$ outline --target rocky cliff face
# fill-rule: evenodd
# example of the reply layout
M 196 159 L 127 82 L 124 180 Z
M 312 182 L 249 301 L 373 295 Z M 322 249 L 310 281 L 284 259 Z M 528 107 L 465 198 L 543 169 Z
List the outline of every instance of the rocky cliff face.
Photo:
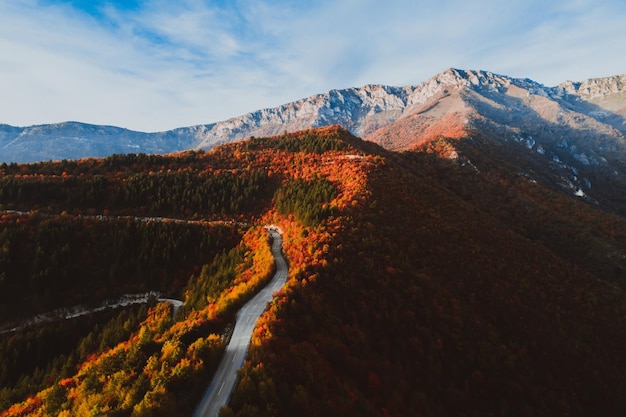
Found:
M 567 81 L 558 85 L 555 89 L 555 91 L 563 91 L 568 94 L 580 96 L 590 101 L 596 98 L 601 98 L 616 94 L 623 94 L 626 86 L 626 75 L 618 75 L 604 78 L 595 78 L 580 82 Z

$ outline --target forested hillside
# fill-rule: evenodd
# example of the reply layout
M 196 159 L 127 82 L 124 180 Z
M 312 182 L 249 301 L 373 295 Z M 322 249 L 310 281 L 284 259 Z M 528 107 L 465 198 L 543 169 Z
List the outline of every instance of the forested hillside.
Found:
M 473 416 L 518 415 L 623 416 L 626 412 L 626 376 L 625 218 L 519 174 L 528 167 L 506 163 L 487 138 L 449 140 L 441 137 L 410 152 L 394 153 L 355 138 L 342 128 L 332 127 L 228 144 L 206 153 L 194 152 L 168 156 L 135 155 L 41 164 L 0 166 L 0 200 L 4 213 L 0 249 L 3 324 L 49 309 L 81 303 L 92 304 L 124 292 L 158 291 L 186 302 L 174 317 L 170 305 L 153 300 L 150 304 L 0 333 L 0 357 L 16 358 L 0 368 L 0 416 L 53 415 L 190 416 L 218 362 L 237 308 L 272 275 L 273 265 L 264 224 L 277 224 L 284 232 L 284 251 L 290 267 L 290 279 L 259 321 L 233 397 L 220 416 Z M 33 348 L 42 342 L 52 347 L 44 353 Z
M 535 415 L 620 416 L 626 411 L 625 390 L 626 303 L 621 269 L 626 249 L 626 222 L 561 191 L 546 188 L 519 175 L 518 166 L 508 167 L 491 158 L 472 154 L 472 163 L 462 154 L 456 160 L 440 156 L 436 149 L 459 144 L 442 139 L 439 143 L 403 154 L 388 153 L 364 143 L 373 153 L 364 157 L 372 163 L 362 175 L 356 198 L 343 214 L 311 229 L 296 221 L 286 227 L 286 252 L 294 267 L 294 277 L 263 320 L 230 407 L 222 415 L 376 416 L 439 415 Z
M 3 359 L 0 376 L 0 415 L 190 415 L 207 385 L 228 339 L 235 312 L 272 275 L 273 267 L 265 224 L 292 214 L 310 226 L 318 225 L 344 205 L 341 195 L 350 194 L 346 166 L 356 164 L 346 156 L 355 151 L 340 138 L 348 134 L 336 128 L 268 139 L 255 139 L 208 153 L 192 152 L 169 156 L 117 155 L 103 159 L 0 166 L 0 201 L 2 206 L 1 263 L 0 355 Z M 146 305 L 93 312 L 74 319 L 63 319 L 65 309 L 100 307 L 121 294 L 154 292 L 185 301 L 174 317 L 171 306 L 152 297 Z M 34 315 L 46 312 L 47 321 L 39 323 Z M 50 320 L 50 310 L 59 316 Z

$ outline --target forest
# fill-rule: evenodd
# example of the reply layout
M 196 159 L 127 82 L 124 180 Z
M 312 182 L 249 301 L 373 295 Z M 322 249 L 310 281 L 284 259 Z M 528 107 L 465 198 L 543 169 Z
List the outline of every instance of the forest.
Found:
M 361 174 L 365 182 L 350 184 L 357 193 L 343 211 L 310 229 L 297 220 L 285 224 L 285 250 L 295 272 L 290 285 L 264 317 L 230 404 L 221 416 L 342 415 L 346 416 L 467 415 L 528 416 L 532 415 L 621 416 L 625 411 L 626 361 L 624 357 L 626 301 L 618 276 L 626 249 L 625 219 L 554 189 L 520 178 L 518 167 L 501 164 L 490 155 L 469 154 L 480 173 L 462 160 L 452 161 L 424 148 L 398 155 L 380 149 L 367 158 L 371 163 Z M 452 143 L 461 150 L 476 144 Z
M 0 356 L 7 359 L 0 368 L 0 416 L 24 415 L 189 415 L 207 386 L 224 347 L 237 309 L 271 277 L 274 268 L 263 216 L 272 216 L 270 205 L 275 198 L 282 201 L 281 215 L 319 221 L 336 193 L 331 181 L 321 177 L 309 178 L 296 171 L 271 174 L 265 165 L 250 163 L 250 152 L 224 161 L 219 154 L 190 153 L 166 157 L 139 155 L 116 155 L 100 160 L 68 161 L 2 166 L 1 186 L 2 220 L 0 268 Z M 170 305 L 153 298 L 146 304 L 116 309 L 106 309 L 71 319 L 23 321 L 37 314 L 81 306 L 89 310 L 120 295 L 154 292 L 185 301 L 174 317 Z M 293 206 L 294 189 L 306 202 Z M 266 143 L 262 151 L 273 153 L 272 143 Z M 278 161 L 285 158 L 283 153 L 270 156 Z
M 4 310 L 0 324 L 56 306 L 95 303 L 118 292 L 156 290 L 185 302 L 174 316 L 171 304 L 152 300 L 147 304 L 0 334 L 0 355 L 15 359 L 0 369 L 0 416 L 189 416 L 209 383 L 228 338 L 237 309 L 272 276 L 274 266 L 264 225 L 275 224 L 283 231 L 283 251 L 289 263 L 289 279 L 258 322 L 231 401 L 219 416 L 553 416 L 622 416 L 626 414 L 626 330 L 626 299 L 624 292 L 626 221 L 621 215 L 570 196 L 557 187 L 518 175 L 530 168 L 492 144 L 489 137 L 454 140 L 439 138 L 411 151 L 398 154 L 359 140 L 337 126 L 227 144 L 210 151 L 166 156 L 118 155 L 104 159 L 1 166 L 3 234 L 0 239 L 3 295 L 15 307 Z M 59 191 L 48 200 L 35 198 L 25 189 L 39 182 L 86 194 Z M 54 347 L 44 351 L 36 347 L 40 340 Z M 450 149 L 460 154 L 455 160 L 444 156 Z M 135 187 L 132 196 L 123 194 L 124 187 Z M 53 342 L 55 335 L 64 335 L 64 343 Z
M 201 173 L 183 170 L 175 172 L 164 171 L 136 172 L 123 177 L 108 175 L 94 175 L 80 176 L 60 175 L 4 176 L 0 178 L 0 203 L 7 209 L 22 210 L 26 208 L 30 210 L 52 211 L 69 210 L 73 213 L 98 213 L 131 214 L 145 216 L 199 217 L 247 214 L 258 208 L 261 196 L 269 185 L 266 172 L 261 170 L 239 174 L 228 172 Z

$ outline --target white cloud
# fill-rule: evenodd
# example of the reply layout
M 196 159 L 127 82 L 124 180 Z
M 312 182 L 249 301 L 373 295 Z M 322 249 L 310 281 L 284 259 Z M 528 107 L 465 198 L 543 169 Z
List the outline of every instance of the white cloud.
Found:
M 418 83 L 449 67 L 490 70 L 514 76 L 529 77 L 547 84 L 626 72 L 626 58 L 621 51 L 626 43 L 626 7 L 618 0 L 606 1 L 600 5 L 590 0 L 544 2 L 535 0 L 521 2 L 440 0 L 417 1 L 401 0 L 329 0 L 308 2 L 239 0 L 230 2 L 191 0 L 172 1 L 148 0 L 139 8 L 124 12 L 106 5 L 97 17 L 49 0 L 46 7 L 33 0 L 0 2 L 0 122 L 18 125 L 75 120 L 151 131 L 216 121 L 326 91 L 372 83 L 400 85 Z

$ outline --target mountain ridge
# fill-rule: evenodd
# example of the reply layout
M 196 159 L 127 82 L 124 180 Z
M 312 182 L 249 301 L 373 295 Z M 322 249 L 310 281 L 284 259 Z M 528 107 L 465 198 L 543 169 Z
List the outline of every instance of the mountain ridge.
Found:
M 115 153 L 139 152 L 153 154 L 177 152 L 190 149 L 209 149 L 219 144 L 245 139 L 251 136 L 269 136 L 292 131 L 339 124 L 357 136 L 369 139 L 372 134 L 404 117 L 436 107 L 438 100 L 456 92 L 467 90 L 495 95 L 516 89 L 518 95 L 543 97 L 571 110 L 581 112 L 601 123 L 613 127 L 623 135 L 626 133 L 626 124 L 623 119 L 626 114 L 626 75 L 590 79 L 580 82 L 566 81 L 555 87 L 548 87 L 529 79 L 514 78 L 485 71 L 465 70 L 450 68 L 417 85 L 398 87 L 375 84 L 338 90 L 333 90 L 272 108 L 267 108 L 214 123 L 202 124 L 153 133 L 139 132 L 117 127 L 70 122 L 22 127 L 0 124 L 0 162 L 30 162 L 63 159 L 78 159 L 86 157 L 103 157 Z M 593 107 L 586 106 L 589 102 Z

